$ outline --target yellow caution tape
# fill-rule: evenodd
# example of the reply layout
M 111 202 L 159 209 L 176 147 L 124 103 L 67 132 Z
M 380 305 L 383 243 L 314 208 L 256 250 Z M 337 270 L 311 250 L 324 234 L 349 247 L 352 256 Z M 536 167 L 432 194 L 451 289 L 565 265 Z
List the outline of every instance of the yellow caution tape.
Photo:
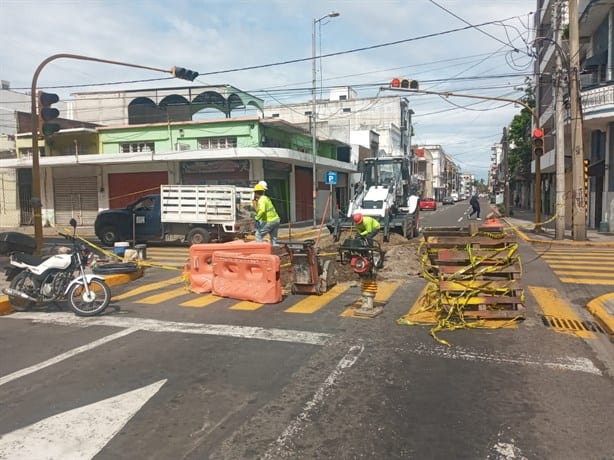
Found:
M 517 286 L 517 279 L 499 280 L 480 279 L 485 275 L 491 275 L 511 266 L 517 266 L 522 270 L 518 253 L 518 243 L 513 243 L 501 248 L 488 249 L 480 248 L 480 254 L 487 252 L 487 255 L 479 255 L 474 252 L 471 243 L 467 243 L 463 248 L 467 253 L 469 264 L 450 274 L 440 273 L 439 267 L 431 262 L 441 249 L 430 247 L 425 239 L 419 244 L 418 253 L 422 268 L 422 275 L 428 283 L 425 292 L 420 300 L 421 304 L 419 309 L 404 316 L 397 320 L 398 325 L 424 325 L 433 323 L 419 320 L 421 313 L 434 312 L 437 323 L 430 331 L 430 335 L 440 343 L 450 346 L 449 342 L 438 337 L 437 333 L 444 330 L 451 331 L 466 328 L 501 328 L 521 318 L 521 316 L 496 324 L 480 319 L 470 320 L 464 317 L 465 308 L 478 302 L 478 296 L 509 296 L 519 290 L 521 302 L 524 303 L 524 293 Z M 506 235 L 500 232 L 480 231 L 481 235 L 499 239 Z M 454 293 L 440 289 L 440 282 L 453 282 Z

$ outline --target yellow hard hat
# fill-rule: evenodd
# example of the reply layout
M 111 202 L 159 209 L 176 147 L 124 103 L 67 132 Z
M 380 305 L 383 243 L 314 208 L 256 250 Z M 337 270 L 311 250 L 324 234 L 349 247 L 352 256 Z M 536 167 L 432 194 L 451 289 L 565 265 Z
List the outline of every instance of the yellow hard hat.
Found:
M 254 192 L 260 191 L 264 192 L 266 190 L 264 186 L 259 183 L 254 186 Z

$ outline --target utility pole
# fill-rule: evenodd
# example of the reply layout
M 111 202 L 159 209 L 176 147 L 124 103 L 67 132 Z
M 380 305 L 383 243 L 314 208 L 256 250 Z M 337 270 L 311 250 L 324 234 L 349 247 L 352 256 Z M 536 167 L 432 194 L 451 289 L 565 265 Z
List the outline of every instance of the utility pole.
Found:
M 564 96 L 564 77 L 565 73 L 562 64 L 562 2 L 560 1 L 554 5 L 555 27 L 554 33 L 555 37 L 556 56 L 555 87 L 555 118 L 556 142 L 555 153 L 556 157 L 555 162 L 556 183 L 555 200 L 555 212 L 556 216 L 555 227 L 555 240 L 563 240 L 565 236 L 566 206 L 565 203 L 565 132 L 564 121 L 565 117 Z
M 580 107 L 581 100 L 579 89 L 579 29 L 577 5 L 577 0 L 569 0 L 569 24 L 570 76 L 570 108 L 572 155 L 572 239 L 578 241 L 585 241 L 587 236 L 586 229 L 586 204 L 584 195 L 583 162 L 584 156 L 583 151 L 582 118 Z
M 169 73 L 178 78 L 193 80 L 198 76 L 198 72 L 179 67 L 174 67 L 171 69 L 166 69 L 116 61 L 80 55 L 64 53 L 60 53 L 51 56 L 42 61 L 37 68 L 33 76 L 31 88 L 31 114 L 32 136 L 32 202 L 36 247 L 36 254 L 40 255 L 43 244 L 42 215 L 42 203 L 40 173 L 39 150 L 39 137 L 38 128 L 39 114 L 37 110 L 37 89 L 38 77 L 45 66 L 50 62 L 60 58 L 81 60 L 112 64 L 122 66 L 149 70 L 166 73 Z
M 507 130 L 505 126 L 503 129 L 502 141 L 503 165 L 504 194 L 504 216 L 510 216 L 510 199 L 509 174 L 509 154 L 508 143 Z

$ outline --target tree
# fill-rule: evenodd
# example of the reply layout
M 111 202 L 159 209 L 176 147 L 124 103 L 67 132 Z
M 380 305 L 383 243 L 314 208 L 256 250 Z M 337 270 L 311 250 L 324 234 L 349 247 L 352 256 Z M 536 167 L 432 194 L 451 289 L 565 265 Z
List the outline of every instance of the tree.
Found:
M 530 173 L 530 164 L 532 157 L 531 132 L 533 114 L 527 108 L 523 108 L 519 114 L 515 115 L 512 121 L 508 132 L 509 158 L 509 174 L 512 182 L 528 178 Z M 535 106 L 535 99 L 530 79 L 525 79 L 525 95 L 521 100 L 533 109 Z

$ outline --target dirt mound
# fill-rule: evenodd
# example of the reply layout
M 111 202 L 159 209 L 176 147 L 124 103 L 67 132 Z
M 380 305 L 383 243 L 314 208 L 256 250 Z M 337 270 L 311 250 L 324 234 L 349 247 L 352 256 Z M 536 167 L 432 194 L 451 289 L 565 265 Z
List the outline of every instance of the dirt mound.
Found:
M 400 279 L 407 279 L 414 276 L 418 276 L 421 272 L 421 265 L 417 253 L 420 239 L 416 238 L 409 240 L 395 233 L 390 233 L 389 242 L 384 242 L 381 233 L 376 239 L 380 244 L 384 253 L 384 267 L 377 271 L 377 279 L 381 280 Z M 348 236 L 342 235 L 341 240 L 335 244 L 331 235 L 327 232 L 320 237 L 318 242 L 320 260 L 336 260 L 338 282 L 360 281 L 359 276 L 353 271 L 349 265 L 342 265 L 339 261 L 338 248 Z M 281 279 L 284 289 L 290 289 L 292 281 L 292 273 L 289 264 L 290 259 L 284 248 L 279 254 L 282 258 L 282 264 L 288 264 L 282 268 Z

